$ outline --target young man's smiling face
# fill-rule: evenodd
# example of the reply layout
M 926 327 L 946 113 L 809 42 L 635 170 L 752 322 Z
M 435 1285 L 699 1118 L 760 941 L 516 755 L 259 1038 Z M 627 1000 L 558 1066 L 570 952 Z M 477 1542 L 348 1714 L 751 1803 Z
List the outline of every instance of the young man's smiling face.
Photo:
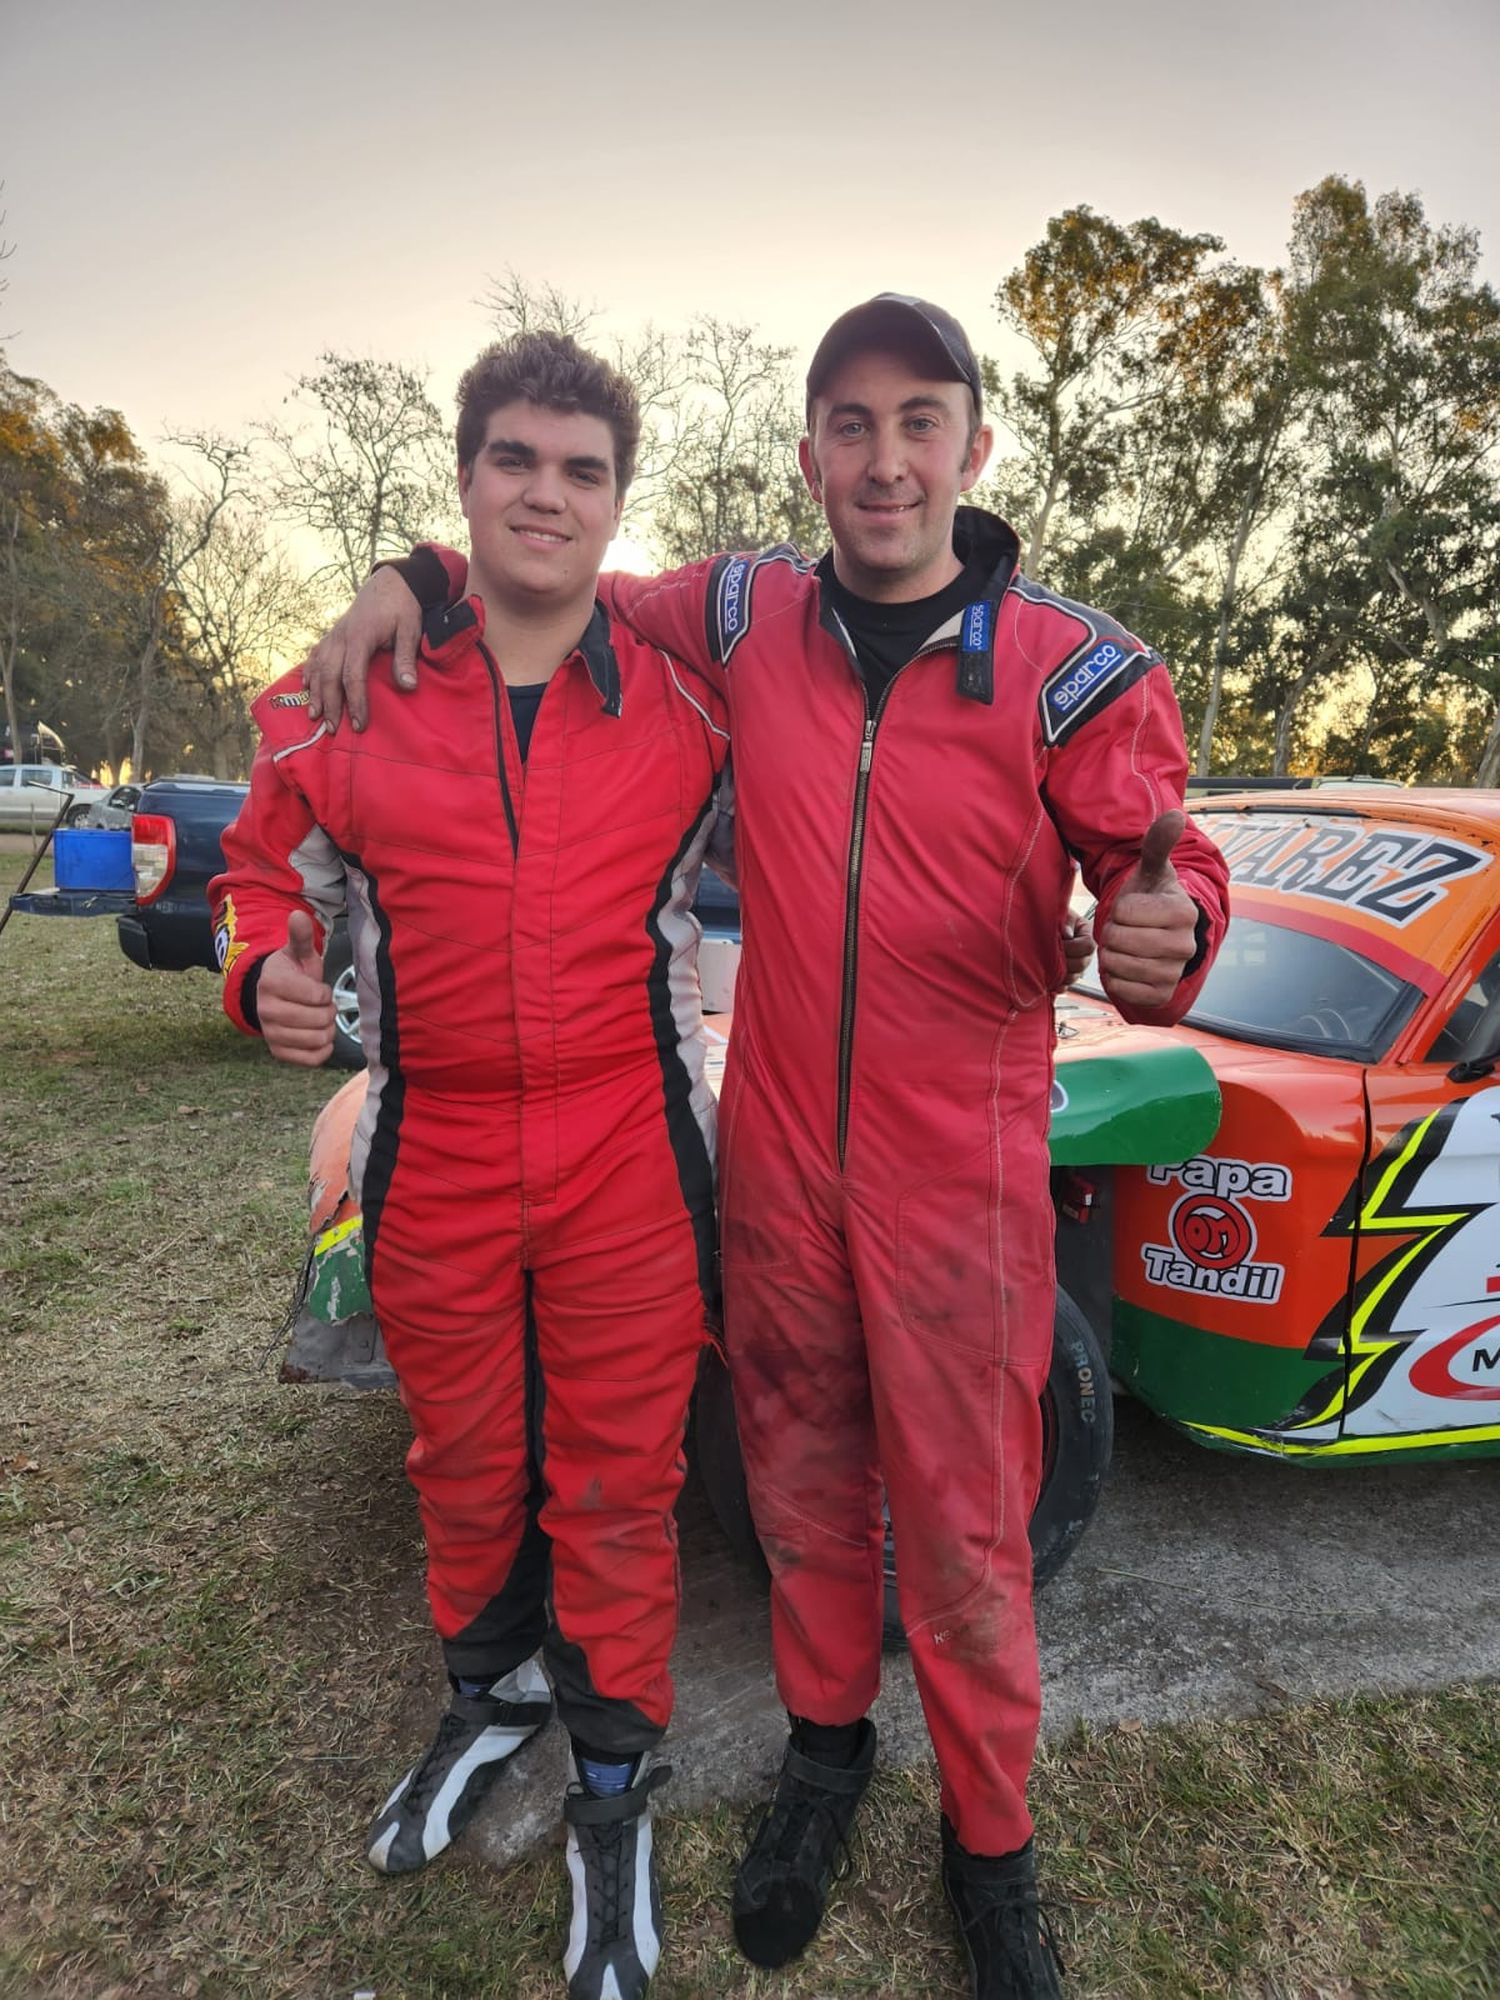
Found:
M 606 549 L 619 524 L 623 497 L 618 490 L 614 436 L 605 419 L 580 412 L 565 412 L 518 400 L 489 413 L 484 441 L 470 465 L 459 467 L 459 494 L 470 533 L 470 583 L 479 594 L 519 610 L 569 606 L 575 599 L 591 599 Z
M 940 590 L 961 567 L 952 550 L 953 519 L 960 496 L 974 485 L 988 456 L 993 436 L 988 426 L 973 427 L 973 401 L 965 383 L 930 379 L 918 356 L 874 348 L 852 352 L 832 369 L 812 405 L 809 433 L 800 446 L 802 469 L 814 496 L 824 507 L 832 535 L 836 573 L 845 586 L 860 596 L 892 602 L 913 600 Z

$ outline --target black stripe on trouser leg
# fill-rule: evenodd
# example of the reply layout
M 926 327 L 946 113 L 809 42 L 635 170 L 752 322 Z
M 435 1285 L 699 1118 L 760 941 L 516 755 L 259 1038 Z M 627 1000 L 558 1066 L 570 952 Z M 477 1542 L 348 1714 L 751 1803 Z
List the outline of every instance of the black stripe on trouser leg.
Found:
M 532 1277 L 526 1272 L 523 1347 L 528 1484 L 523 1531 L 509 1572 L 499 1591 L 461 1632 L 443 1642 L 445 1662 L 451 1676 L 473 1680 L 498 1678 L 539 1650 L 547 1630 L 551 1545 L 538 1517 L 546 1493 L 542 1470 L 542 1420 L 544 1399 L 532 1298 Z
M 606 1753 L 610 1760 L 624 1761 L 655 1747 L 664 1734 L 663 1727 L 652 1722 L 636 1705 L 622 1698 L 603 1696 L 593 1684 L 584 1650 L 560 1633 L 549 1594 L 549 1623 L 543 1656 L 553 1684 L 558 1713 L 571 1737 Z
M 691 1103 L 691 1081 L 679 1056 L 679 1033 L 672 1007 L 670 976 L 672 945 L 661 926 L 661 915 L 671 902 L 673 880 L 688 850 L 702 833 L 705 819 L 715 800 L 712 791 L 682 838 L 658 886 L 645 928 L 654 948 L 647 981 L 650 1015 L 663 1081 L 665 1118 L 684 1204 L 694 1228 L 700 1288 L 707 1313 L 718 1314 L 718 1271 L 713 1164 Z M 688 921 L 694 921 L 685 906 L 682 913 Z

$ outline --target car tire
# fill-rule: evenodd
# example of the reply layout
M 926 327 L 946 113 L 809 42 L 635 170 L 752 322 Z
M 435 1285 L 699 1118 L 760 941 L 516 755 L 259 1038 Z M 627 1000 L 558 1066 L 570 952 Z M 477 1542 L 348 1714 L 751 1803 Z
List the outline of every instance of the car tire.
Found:
M 88 801 L 79 801 L 69 806 L 64 815 L 62 825 L 67 828 L 75 828 L 93 825 L 93 804 Z
M 1043 1400 L 1044 1450 L 1042 1486 L 1030 1522 L 1034 1587 L 1043 1587 L 1062 1568 L 1093 1517 L 1112 1458 L 1114 1406 L 1107 1356 L 1091 1322 L 1069 1293 L 1059 1285 L 1056 1298 L 1052 1360 Z
M 1060 1287 L 1056 1296 L 1052 1358 L 1043 1394 L 1043 1479 L 1030 1524 L 1034 1588 L 1041 1588 L 1062 1568 L 1092 1518 L 1110 1462 L 1113 1437 L 1113 1405 L 1107 1364 L 1093 1328 L 1070 1295 Z M 736 1556 L 765 1570 L 749 1509 L 728 1371 L 718 1349 L 708 1346 L 701 1357 L 693 1409 L 692 1446 L 694 1461 L 720 1525 Z M 887 1650 L 900 1650 L 906 1644 L 897 1601 L 895 1549 L 887 1515 L 884 1638 Z
M 333 1049 L 328 1059 L 328 1066 L 356 1070 L 365 1067 L 365 1054 L 359 1035 L 358 997 L 354 974 L 352 945 L 347 928 L 340 922 L 331 933 L 324 957 L 323 971 L 325 980 L 333 990 L 335 1009 L 335 1032 Z

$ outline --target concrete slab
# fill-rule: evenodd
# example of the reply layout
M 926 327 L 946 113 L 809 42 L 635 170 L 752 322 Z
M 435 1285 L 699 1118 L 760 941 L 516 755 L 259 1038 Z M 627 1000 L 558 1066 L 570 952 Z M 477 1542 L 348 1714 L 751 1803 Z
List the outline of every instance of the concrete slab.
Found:
M 1124 1401 L 1118 1403 L 1115 1465 L 1098 1515 L 1072 1561 L 1038 1601 L 1047 1732 L 1061 1732 L 1083 1717 L 1101 1723 L 1246 1713 L 1320 1695 L 1366 1689 L 1416 1689 L 1500 1674 L 1500 1463 L 1311 1467 L 1207 1453 Z M 677 1776 L 662 1801 L 678 1811 L 722 1801 L 750 1804 L 763 1795 L 779 1760 L 786 1725 L 771 1682 L 765 1581 L 732 1560 L 699 1488 L 690 1482 L 680 1510 L 685 1606 L 675 1665 L 679 1705 L 666 1749 Z M 509 1766 L 465 1838 L 497 1866 L 557 1829 L 566 1740 L 554 1727 Z M 883 1759 L 910 1764 L 930 1754 L 908 1660 L 893 1657 L 877 1710 Z

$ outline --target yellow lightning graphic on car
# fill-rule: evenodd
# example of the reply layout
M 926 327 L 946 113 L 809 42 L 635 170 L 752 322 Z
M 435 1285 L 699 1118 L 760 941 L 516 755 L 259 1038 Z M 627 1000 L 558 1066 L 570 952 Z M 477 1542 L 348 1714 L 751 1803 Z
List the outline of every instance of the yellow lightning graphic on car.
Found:
M 1359 1389 L 1367 1373 L 1384 1357 L 1406 1344 L 1404 1336 L 1389 1333 L 1405 1286 L 1449 1234 L 1490 1206 L 1483 1203 L 1425 1210 L 1389 1205 L 1405 1177 L 1420 1172 L 1429 1135 L 1438 1120 L 1455 1115 L 1457 1106 L 1447 1106 L 1417 1121 L 1387 1162 L 1360 1208 L 1326 1233 L 1373 1238 L 1390 1234 L 1413 1235 L 1412 1243 L 1372 1270 L 1356 1295 L 1347 1337 L 1350 1364 L 1346 1379 L 1338 1379 L 1325 1406 L 1299 1419 L 1278 1436 L 1209 1425 L 1187 1425 L 1189 1430 L 1274 1454 L 1335 1456 L 1393 1452 L 1458 1441 L 1454 1430 L 1302 1441 L 1295 1434 L 1333 1424 L 1357 1406 Z M 1500 1425 L 1463 1429 L 1463 1440 L 1470 1443 L 1500 1437 Z
M 1424 1254 L 1435 1250 L 1443 1237 L 1478 1213 L 1474 1205 L 1425 1212 L 1396 1207 L 1387 1211 L 1386 1204 L 1403 1174 L 1420 1162 L 1425 1140 L 1441 1113 L 1436 1111 L 1416 1123 L 1407 1139 L 1382 1172 L 1359 1212 L 1342 1233 L 1373 1237 L 1383 1234 L 1418 1232 L 1405 1249 L 1371 1274 L 1373 1280 L 1357 1299 L 1350 1320 L 1348 1342 L 1351 1364 L 1346 1383 L 1337 1389 L 1326 1408 L 1295 1427 L 1301 1429 L 1328 1422 L 1353 1403 L 1362 1378 L 1379 1358 L 1403 1342 L 1384 1331 L 1367 1338 L 1372 1319 L 1386 1300 L 1391 1298 L 1392 1312 L 1380 1322 L 1388 1330 L 1400 1297 L 1390 1298 L 1413 1265 L 1424 1259 Z

